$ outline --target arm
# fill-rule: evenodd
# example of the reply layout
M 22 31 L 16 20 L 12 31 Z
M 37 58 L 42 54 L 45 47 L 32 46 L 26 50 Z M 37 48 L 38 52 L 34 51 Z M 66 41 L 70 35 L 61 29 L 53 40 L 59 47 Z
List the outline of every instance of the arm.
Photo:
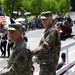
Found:
M 55 43 L 56 39 L 56 31 L 54 30 L 49 32 L 48 32 L 46 37 L 44 36 L 43 35 L 44 38 L 43 43 L 37 47 L 37 48 L 33 50 L 33 53 L 36 54 L 41 51 L 43 52 L 45 52 L 43 51 L 48 52 L 48 49 L 49 51 L 54 43 Z

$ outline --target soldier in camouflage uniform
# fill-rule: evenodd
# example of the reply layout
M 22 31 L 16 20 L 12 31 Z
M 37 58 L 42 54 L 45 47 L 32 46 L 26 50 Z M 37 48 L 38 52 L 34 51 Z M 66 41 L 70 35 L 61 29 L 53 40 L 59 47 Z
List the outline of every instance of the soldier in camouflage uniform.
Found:
M 31 54 L 29 50 L 29 49 L 26 48 L 26 43 L 23 37 L 23 34 L 21 24 L 11 24 L 10 26 L 9 24 L 8 32 L 9 30 L 9 35 L 12 42 L 14 42 L 14 47 L 12 49 L 13 51 L 9 58 L 7 66 L 6 71 L 2 71 L 0 74 L 1 75 L 31 75 L 31 70 L 30 70 L 32 65 L 31 60 Z
M 42 38 L 40 42 L 38 47 L 32 51 L 36 58 L 37 57 L 38 58 L 40 66 L 40 73 L 38 74 L 43 75 L 56 75 L 56 69 L 58 62 L 60 51 L 61 47 L 61 43 L 58 31 L 55 27 L 54 29 L 54 24 L 52 22 L 52 13 L 49 11 L 41 13 L 40 17 L 41 21 L 43 24 L 43 25 L 46 29 Z

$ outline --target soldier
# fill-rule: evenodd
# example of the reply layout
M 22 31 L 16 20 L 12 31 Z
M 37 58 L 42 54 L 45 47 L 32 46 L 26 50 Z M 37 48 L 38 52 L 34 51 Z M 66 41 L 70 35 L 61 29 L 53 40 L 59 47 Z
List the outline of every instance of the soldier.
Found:
M 14 45 L 12 49 L 13 51 L 9 58 L 8 63 L 6 69 L 6 70 L 1 72 L 0 75 L 31 75 L 31 69 L 32 65 L 31 58 L 31 51 L 30 53 L 29 49 L 26 48 L 26 43 L 23 37 L 23 34 L 21 24 L 11 24 L 10 26 L 9 24 L 8 33 L 9 31 L 9 36 L 11 41 L 14 42 Z
M 40 67 L 40 71 L 39 75 L 56 75 L 56 69 L 58 62 L 60 51 L 61 47 L 61 43 L 59 33 L 57 29 L 55 27 L 54 29 L 54 24 L 51 22 L 53 21 L 52 17 L 52 13 L 49 11 L 41 13 L 40 18 L 41 21 L 43 25 L 46 29 L 42 38 L 40 42 L 38 47 L 31 52 L 35 55 L 35 58 L 39 60 Z

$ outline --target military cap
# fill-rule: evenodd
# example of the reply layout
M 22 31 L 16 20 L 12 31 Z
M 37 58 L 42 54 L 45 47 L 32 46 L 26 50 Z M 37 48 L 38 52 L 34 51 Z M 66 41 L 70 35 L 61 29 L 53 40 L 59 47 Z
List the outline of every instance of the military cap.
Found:
M 46 19 L 50 17 L 52 17 L 52 12 L 50 11 L 45 11 L 47 12 L 42 12 L 40 16 L 40 19 Z
M 7 29 L 8 31 L 11 30 L 15 31 L 16 30 L 22 30 L 22 25 L 21 24 L 17 24 L 13 23 L 15 24 L 9 24 L 9 28 Z

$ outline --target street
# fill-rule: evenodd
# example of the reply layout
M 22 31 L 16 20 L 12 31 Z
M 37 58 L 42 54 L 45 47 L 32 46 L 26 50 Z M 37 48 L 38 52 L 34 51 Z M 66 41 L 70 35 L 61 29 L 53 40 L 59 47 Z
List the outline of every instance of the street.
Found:
M 28 31 L 27 30 L 26 35 L 28 38 L 28 43 L 27 43 L 29 48 L 33 49 L 32 50 L 37 47 L 40 40 L 43 35 L 44 29 L 39 29 L 37 30 L 37 29 L 32 31 Z M 61 46 L 65 46 L 66 44 L 71 43 L 75 41 L 75 39 L 71 38 L 75 35 L 75 26 L 72 27 L 72 32 L 71 36 L 66 38 L 63 40 L 61 40 Z M 4 58 L 0 57 L 0 70 L 4 69 L 3 68 L 7 63 L 8 58 Z M 37 73 L 38 73 L 39 69 L 39 65 L 36 63 L 34 64 L 35 68 L 35 74 L 34 75 Z M 0 55 L 1 55 L 1 54 L 0 53 Z

